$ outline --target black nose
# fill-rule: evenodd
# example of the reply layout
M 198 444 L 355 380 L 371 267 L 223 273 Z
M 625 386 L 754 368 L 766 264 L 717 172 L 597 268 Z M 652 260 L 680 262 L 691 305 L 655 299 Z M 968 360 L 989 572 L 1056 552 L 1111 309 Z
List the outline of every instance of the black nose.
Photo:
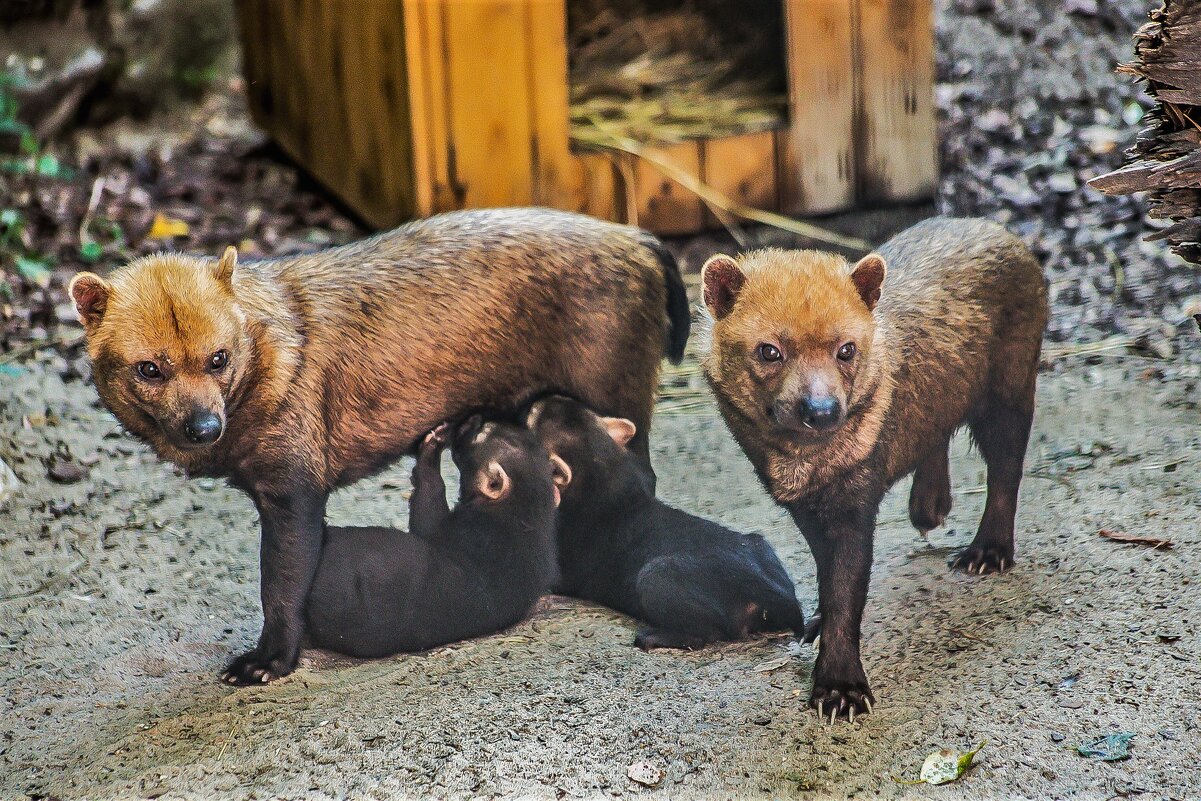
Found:
M 819 430 L 827 430 L 835 426 L 840 422 L 841 412 L 840 404 L 836 398 L 827 396 L 823 397 L 809 397 L 801 400 L 798 407 L 798 416 L 803 424 L 807 427 Z
M 197 444 L 211 444 L 221 437 L 223 427 L 220 418 L 210 410 L 194 411 L 184 424 L 184 433 L 188 440 Z

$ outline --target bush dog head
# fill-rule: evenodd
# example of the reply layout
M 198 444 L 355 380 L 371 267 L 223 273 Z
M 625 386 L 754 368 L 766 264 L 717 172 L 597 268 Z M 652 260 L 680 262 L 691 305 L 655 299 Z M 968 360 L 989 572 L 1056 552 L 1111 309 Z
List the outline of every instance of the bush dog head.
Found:
M 525 495 L 547 488 L 554 495 L 554 505 L 558 505 L 560 498 L 559 488 L 570 481 L 570 472 L 559 457 L 550 457 L 533 432 L 518 426 L 493 420 L 486 421 L 477 413 L 463 421 L 456 431 L 452 449 L 452 459 L 460 471 L 460 503 L 477 502 L 489 504 L 506 502 L 520 491 Z M 525 503 L 521 498 L 514 498 L 514 503 Z
M 626 446 L 637 432 L 635 424 L 626 418 L 601 416 L 575 400 L 555 394 L 533 403 L 527 415 L 526 424 L 546 449 L 556 472 L 555 480 L 567 502 L 578 496 L 594 493 L 597 481 L 611 481 L 626 470 L 632 461 Z
M 238 253 L 230 246 L 219 261 L 163 253 L 139 259 L 113 274 L 109 280 L 88 272 L 77 274 L 68 289 L 86 333 L 98 390 L 105 403 L 133 432 L 153 444 L 163 455 L 206 449 L 221 439 L 227 420 L 227 407 L 245 373 L 251 350 L 245 322 L 234 300 L 233 283 Z
M 704 264 L 702 281 L 705 304 L 713 320 L 713 375 L 742 415 L 790 437 L 819 438 L 839 428 L 854 404 L 856 377 L 869 361 L 877 326 L 873 316 L 887 268 L 881 256 L 871 253 L 852 267 L 839 255 L 815 251 L 785 251 L 770 249 L 750 253 L 738 259 L 716 254 Z

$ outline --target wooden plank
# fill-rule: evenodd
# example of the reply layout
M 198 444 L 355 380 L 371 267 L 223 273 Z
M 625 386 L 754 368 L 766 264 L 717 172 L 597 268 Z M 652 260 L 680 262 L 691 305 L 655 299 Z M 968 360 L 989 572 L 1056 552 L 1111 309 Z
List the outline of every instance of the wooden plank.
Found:
M 460 184 L 462 205 L 469 207 L 489 207 L 530 204 L 533 199 L 533 179 L 527 49 L 519 44 L 525 32 L 525 16 L 521 0 L 472 0 L 468 2 L 446 2 L 444 16 L 448 63 L 451 180 Z
M 633 166 L 633 184 L 625 190 L 633 192 L 633 206 L 636 211 L 636 220 L 628 220 L 659 234 L 681 234 L 694 232 L 703 229 L 702 204 L 697 196 L 666 176 L 642 159 L 638 159 Z M 647 149 L 648 155 L 666 160 L 695 176 L 701 176 L 700 145 L 694 141 L 674 145 Z
M 714 189 L 743 204 L 756 208 L 775 211 L 779 206 L 776 147 L 773 131 L 728 137 L 702 142 L 702 180 Z M 721 225 L 712 212 L 705 208 L 703 221 L 706 227 L 713 228 Z
M 861 202 L 873 202 L 926 199 L 935 195 L 937 180 L 936 124 L 933 103 L 934 55 L 933 0 L 857 0 L 859 27 L 859 73 L 861 124 L 856 170 L 857 196 Z
M 562 204 L 555 207 L 587 214 L 604 219 L 625 221 L 625 212 L 618 207 L 624 194 L 620 189 L 613 157 L 598 153 L 572 154 L 575 168 L 581 179 L 571 195 L 562 198 Z
M 417 216 L 427 216 L 433 213 L 434 205 L 433 195 L 435 179 L 433 150 L 435 146 L 432 131 L 433 125 L 431 105 L 436 105 L 431 86 L 431 65 L 436 54 L 427 48 L 428 24 L 432 4 L 430 0 L 403 0 L 404 42 L 410 112 L 410 127 L 413 155 L 414 189 L 414 211 Z
M 853 0 L 785 0 L 785 40 L 788 53 L 789 123 L 788 136 L 778 136 L 781 183 L 781 209 L 790 213 L 811 213 L 832 211 L 849 207 L 854 202 L 854 114 L 855 82 L 854 71 Z
M 530 105 L 531 148 L 534 174 L 534 200 L 535 204 L 569 209 L 587 200 L 584 183 L 588 173 L 570 151 L 570 125 L 566 3 L 562 0 L 528 0 L 525 4 L 527 57 Z

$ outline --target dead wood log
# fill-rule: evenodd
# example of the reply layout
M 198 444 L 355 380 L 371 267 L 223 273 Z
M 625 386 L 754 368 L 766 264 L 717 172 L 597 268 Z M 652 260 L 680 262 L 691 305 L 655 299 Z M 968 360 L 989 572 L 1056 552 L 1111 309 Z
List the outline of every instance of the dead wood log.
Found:
M 1144 126 L 1130 152 L 1132 163 L 1120 169 L 1089 181 L 1090 186 L 1112 195 L 1149 191 L 1151 218 L 1171 220 L 1173 224 L 1156 232 L 1150 239 L 1165 239 L 1176 253 L 1190 261 L 1201 264 L 1201 0 L 1165 0 L 1162 7 L 1150 13 L 1150 20 L 1135 35 L 1135 60 L 1118 70 L 1147 82 L 1147 92 L 1158 102 L 1144 117 Z

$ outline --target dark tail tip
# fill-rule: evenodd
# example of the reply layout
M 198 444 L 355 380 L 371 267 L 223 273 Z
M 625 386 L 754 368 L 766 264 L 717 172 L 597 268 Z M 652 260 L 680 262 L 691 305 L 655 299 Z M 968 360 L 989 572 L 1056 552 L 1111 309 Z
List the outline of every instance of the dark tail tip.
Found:
M 676 260 L 660 240 L 647 233 L 644 242 L 655 254 L 663 267 L 667 297 L 666 308 L 669 324 L 665 346 L 666 355 L 673 364 L 679 364 L 683 359 L 691 325 L 691 312 L 685 287 Z

